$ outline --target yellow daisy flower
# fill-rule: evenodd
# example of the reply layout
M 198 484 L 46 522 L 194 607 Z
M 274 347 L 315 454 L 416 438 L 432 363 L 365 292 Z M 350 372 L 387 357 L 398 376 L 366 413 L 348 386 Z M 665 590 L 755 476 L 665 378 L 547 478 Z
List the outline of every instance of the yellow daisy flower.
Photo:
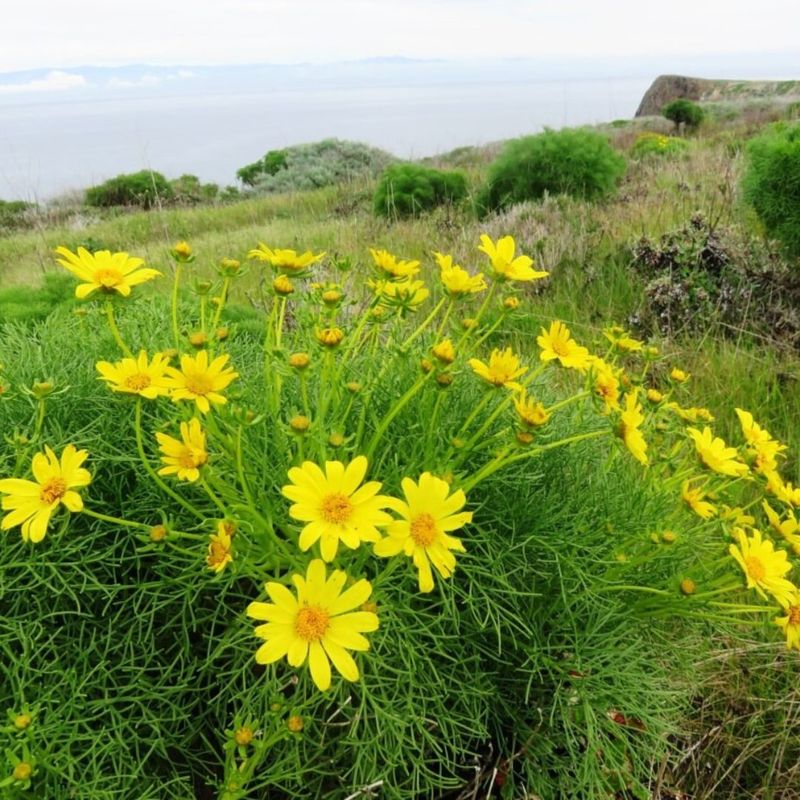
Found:
M 296 274 L 304 271 L 324 258 L 325 252 L 314 254 L 310 251 L 299 253 L 291 249 L 270 249 L 266 244 L 259 242 L 259 247 L 248 251 L 248 258 L 268 263 L 278 270 Z
M 91 482 L 91 474 L 81 466 L 89 454 L 86 450 L 78 450 L 70 443 L 64 449 L 59 459 L 50 447 L 45 446 L 45 453 L 36 453 L 32 460 L 33 481 L 14 478 L 0 480 L 0 493 L 8 495 L 2 499 L 2 509 L 9 512 L 3 518 L 0 527 L 4 531 L 21 524 L 22 540 L 37 543 L 44 539 L 51 516 L 63 504 L 71 513 L 83 510 L 83 500 L 74 489 L 86 487 Z
M 166 465 L 158 470 L 159 475 L 176 475 L 178 480 L 185 480 L 189 482 L 196 482 L 200 476 L 200 468 L 207 463 L 208 455 L 206 448 L 206 434 L 201 430 L 199 419 L 193 418 L 188 422 L 180 423 L 181 441 L 160 432 L 155 433 L 160 449 L 163 454 L 161 460 Z
M 606 412 L 619 409 L 620 385 L 613 368 L 602 359 L 597 358 L 592 361 L 591 365 L 594 375 L 594 394 L 604 402 Z
M 451 551 L 466 552 L 460 539 L 450 536 L 449 532 L 459 529 L 472 520 L 472 512 L 460 511 L 466 503 L 466 496 L 461 489 L 449 495 L 450 487 L 446 481 L 425 472 L 420 476 L 418 484 L 409 478 L 404 478 L 401 485 L 405 496 L 405 501 L 390 497 L 390 507 L 403 518 L 395 521 L 387 529 L 388 536 L 374 545 L 375 554 L 382 557 L 390 557 L 403 552 L 412 559 L 419 573 L 418 581 L 420 592 L 431 592 L 434 585 L 431 563 L 444 580 L 451 576 L 456 566 L 456 560 Z
M 194 401 L 201 413 L 208 413 L 212 403 L 216 405 L 225 404 L 227 400 L 221 393 L 239 374 L 225 366 L 229 358 L 227 354 L 219 356 L 209 363 L 208 351 L 202 350 L 194 357 L 187 355 L 181 355 L 181 370 L 167 366 L 167 384 L 170 389 L 173 401 L 178 402 L 184 400 Z
M 100 361 L 96 363 L 96 368 L 101 375 L 100 380 L 104 380 L 112 391 L 134 394 L 150 400 L 170 394 L 165 374 L 170 360 L 160 353 L 154 354 L 152 362 L 148 362 L 147 354 L 143 349 L 136 358 L 124 358 L 120 361 L 115 363 Z
M 450 339 L 445 339 L 432 347 L 431 352 L 438 360 L 444 364 L 452 364 L 456 357 L 455 349 Z
M 621 327 L 616 325 L 608 328 L 603 331 L 603 335 L 608 339 L 611 344 L 619 350 L 625 352 L 637 352 L 643 350 L 643 342 L 642 342 L 631 337 L 630 333 Z
M 362 541 L 375 542 L 380 538 L 377 528 L 391 523 L 391 518 L 384 510 L 390 498 L 378 494 L 382 483 L 375 481 L 363 483 L 368 465 L 367 458 L 362 455 L 355 458 L 346 466 L 340 461 L 326 461 L 324 473 L 318 465 L 306 460 L 301 467 L 294 467 L 287 471 L 291 484 L 282 487 L 282 494 L 294 503 L 289 510 L 291 518 L 307 523 L 300 532 L 299 547 L 304 553 L 319 539 L 322 558 L 329 563 L 336 555 L 340 540 L 351 549 L 356 549 Z
M 783 632 L 786 638 L 787 649 L 795 648 L 800 652 L 800 592 L 796 592 L 784 605 L 785 615 L 774 620 L 775 624 L 779 626 Z
M 745 574 L 748 588 L 753 588 L 766 600 L 768 592 L 784 606 L 790 606 L 798 590 L 791 581 L 784 577 L 793 568 L 784 550 L 775 550 L 771 540 L 764 540 L 760 531 L 754 528 L 749 539 L 741 528 L 736 528 L 733 533 L 739 545 L 731 544 L 728 549 L 732 557 L 738 562 Z
M 92 254 L 84 248 L 79 247 L 76 255 L 64 246 L 56 248 L 55 252 L 61 256 L 57 261 L 80 280 L 84 282 L 76 287 L 75 296 L 83 300 L 97 290 L 107 293 L 115 292 L 124 297 L 129 296 L 133 287 L 161 275 L 156 269 L 140 268 L 144 261 L 140 258 L 131 257 L 125 252 L 112 253 L 106 249 Z
M 440 269 L 440 279 L 445 289 L 450 296 L 456 298 L 471 294 L 479 293 L 487 289 L 487 285 L 484 279 L 483 272 L 473 276 L 460 266 L 453 264 L 452 256 L 434 252 L 434 256 Z
M 780 516 L 775 511 L 771 506 L 767 500 L 763 500 L 762 507 L 768 519 L 770 526 L 791 545 L 795 554 L 800 555 L 800 524 L 792 512 L 787 515 L 786 519 L 781 520 Z
M 699 488 L 692 487 L 691 481 L 687 480 L 682 483 L 682 500 L 693 512 L 705 520 L 710 518 L 717 514 L 717 510 L 715 506 L 706 500 L 706 494 Z
M 229 533 L 221 525 L 217 533 L 210 535 L 206 560 L 208 568 L 218 574 L 222 572 L 228 564 L 233 561 L 232 544 L 232 539 Z
M 398 260 L 396 256 L 383 249 L 379 250 L 370 248 L 370 252 L 372 256 L 375 266 L 382 272 L 392 278 L 409 278 L 416 274 L 420 271 L 420 261 L 410 261 Z
M 373 281 L 369 280 L 368 284 L 379 298 L 381 303 L 388 306 L 410 309 L 415 309 L 427 299 L 430 293 L 421 280 L 384 281 Z
M 550 416 L 542 404 L 529 397 L 524 387 L 513 401 L 517 413 L 522 423 L 528 427 L 538 427 L 545 424 L 549 420 Z
M 733 477 L 741 477 L 749 472 L 747 465 L 736 460 L 739 452 L 734 448 L 728 447 L 721 438 L 714 437 L 709 427 L 705 426 L 702 433 L 694 428 L 687 428 L 687 432 L 695 442 L 696 451 L 702 463 L 714 472 Z
M 549 330 L 542 328 L 541 335 L 537 337 L 537 343 L 541 349 L 540 358 L 543 362 L 557 359 L 563 367 L 577 369 L 583 371 L 590 367 L 591 359 L 588 349 L 577 344 L 571 337 L 569 329 L 560 321 L 552 321 Z
M 768 431 L 762 428 L 755 422 L 752 414 L 740 408 L 735 408 L 735 412 L 739 419 L 742 432 L 749 445 L 756 445 L 770 441 L 772 438 Z
M 513 237 L 509 236 L 502 237 L 495 243 L 488 235 L 484 234 L 480 237 L 481 245 L 477 248 L 489 257 L 493 270 L 493 276 L 498 280 L 530 281 L 550 276 L 548 271 L 537 271 L 532 268 L 534 263 L 530 257 L 522 255 L 515 258 L 515 250 L 516 246 Z
M 778 498 L 782 503 L 795 507 L 800 506 L 800 487 L 795 488 L 791 482 L 785 482 L 777 471 L 766 471 L 764 474 L 767 480 L 766 485 L 767 490 Z
M 275 582 L 267 582 L 264 587 L 272 602 L 252 602 L 247 609 L 247 616 L 265 623 L 255 628 L 255 634 L 266 641 L 256 651 L 255 658 L 258 664 L 271 664 L 285 657 L 291 666 L 299 667 L 308 659 L 312 680 L 321 691 L 326 691 L 331 685 L 331 663 L 347 681 L 356 681 L 359 677 L 358 667 L 348 650 L 367 651 L 370 644 L 362 634 L 376 630 L 380 624 L 376 613 L 360 609 L 372 593 L 372 585 L 362 578 L 342 593 L 348 575 L 336 569 L 327 578 L 325 565 L 321 559 L 313 559 L 309 565 L 305 577 L 295 574 L 292 579 L 296 589 L 296 598 L 285 585 Z
M 644 416 L 635 391 L 627 393 L 625 400 L 625 409 L 620 416 L 618 431 L 618 435 L 622 438 L 625 445 L 632 455 L 642 464 L 646 466 L 650 462 L 646 454 L 647 444 L 639 428 L 644 421 Z
M 490 355 L 488 365 L 476 358 L 469 359 L 468 363 L 476 374 L 493 386 L 498 388 L 503 387 L 518 390 L 523 388 L 515 379 L 527 372 L 527 367 L 521 366 L 518 357 L 513 353 L 512 348 L 508 347 L 503 352 L 495 348 Z

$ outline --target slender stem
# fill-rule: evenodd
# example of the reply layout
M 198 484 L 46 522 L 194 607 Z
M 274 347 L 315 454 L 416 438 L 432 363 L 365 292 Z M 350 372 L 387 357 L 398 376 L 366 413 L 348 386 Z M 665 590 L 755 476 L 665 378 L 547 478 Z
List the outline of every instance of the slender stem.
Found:
M 212 332 L 216 330 L 219 324 L 222 311 L 226 301 L 231 281 L 231 277 L 225 277 L 219 297 L 219 302 L 217 305 L 211 324 Z
M 115 341 L 118 346 L 126 357 L 134 357 L 131 351 L 127 346 L 122 338 L 116 323 L 112 301 L 107 299 L 105 306 L 106 315 L 108 324 Z
M 546 413 L 550 415 L 554 412 L 570 404 L 578 401 L 590 395 L 588 391 L 578 392 L 577 394 L 555 404 L 546 409 Z
M 219 508 L 223 515 L 223 517 L 227 517 L 231 516 L 228 509 L 222 501 L 211 488 L 205 476 L 201 476 L 200 483 L 207 494 L 214 504 Z
M 472 411 L 457 433 L 455 438 L 460 438 L 469 428 L 471 424 L 494 396 L 495 389 L 488 389 L 484 394 L 480 401 L 475 405 Z
M 444 315 L 438 328 L 436 334 L 436 341 L 440 340 L 443 333 L 446 325 L 452 312 L 455 304 L 455 301 L 451 298 Z
M 393 406 L 385 416 L 370 441 L 365 454 L 368 460 L 370 460 L 380 440 L 393 420 L 421 388 L 433 373 L 431 372 L 421 376 Z
M 282 295 L 279 305 L 279 312 L 275 332 L 275 341 L 276 347 L 281 347 L 283 329 L 285 321 L 285 316 L 287 304 L 287 297 Z
M 137 447 L 138 453 L 143 465 L 150 476 L 159 487 L 163 491 L 171 497 L 185 509 L 200 519 L 204 519 L 206 517 L 166 484 L 152 467 L 146 455 L 144 448 L 141 420 L 142 414 L 142 403 L 141 398 L 137 398 L 135 417 L 135 430 Z
M 100 520 L 125 526 L 143 528 L 148 529 L 153 526 L 147 524 L 126 520 L 97 512 L 89 508 L 83 507 L 82 513 Z
M 179 283 L 182 263 L 178 262 L 175 267 L 172 291 L 171 303 L 172 325 L 172 330 L 175 350 L 180 350 L 180 340 L 178 320 L 178 311 Z
M 243 426 L 240 425 L 237 431 L 236 441 L 235 456 L 236 469 L 239 482 L 248 504 L 251 508 L 255 508 L 255 504 L 250 487 L 246 479 L 243 462 L 243 453 L 242 446 Z
M 422 334 L 437 314 L 446 301 L 447 298 L 442 298 L 436 305 L 425 320 L 420 325 L 403 343 L 403 347 L 406 348 Z

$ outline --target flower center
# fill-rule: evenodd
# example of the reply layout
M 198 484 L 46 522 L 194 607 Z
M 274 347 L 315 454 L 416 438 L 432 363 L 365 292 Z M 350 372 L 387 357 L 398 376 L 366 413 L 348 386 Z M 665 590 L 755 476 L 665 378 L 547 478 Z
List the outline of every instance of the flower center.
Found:
M 763 581 L 766 575 L 766 569 L 762 561 L 758 558 L 754 556 L 749 556 L 745 561 L 748 575 L 757 582 Z
M 147 388 L 151 385 L 151 380 L 150 376 L 144 373 L 137 373 L 127 377 L 125 380 L 125 386 L 133 391 L 140 391 Z
M 207 394 L 213 390 L 213 385 L 211 379 L 205 374 L 201 373 L 186 377 L 185 382 L 186 389 L 190 392 L 196 395 L 202 396 Z
M 413 541 L 420 547 L 428 547 L 433 543 L 437 535 L 437 531 L 436 522 L 432 516 L 426 512 L 417 516 L 411 521 L 410 528 L 410 535 Z
M 570 350 L 569 343 L 564 341 L 558 340 L 553 340 L 551 343 L 551 348 L 555 354 L 562 357 L 566 357 L 570 354 Z
M 330 615 L 326 610 L 317 606 L 307 606 L 300 609 L 295 620 L 295 631 L 299 637 L 309 642 L 318 640 L 323 637 L 329 626 Z
M 218 540 L 210 542 L 210 551 L 208 557 L 208 564 L 212 567 L 217 566 L 223 563 L 229 555 L 230 549 L 222 542 Z
M 800 605 L 794 605 L 789 608 L 788 613 L 788 623 L 791 625 L 795 625 L 800 626 Z
M 40 494 L 40 498 L 42 502 L 49 505 L 60 500 L 66 492 L 67 488 L 66 482 L 62 478 L 56 477 L 50 479 L 41 486 Z
M 105 288 L 112 288 L 122 283 L 123 281 L 123 276 L 117 269 L 101 269 L 96 271 L 94 275 L 95 281 Z
M 178 462 L 180 466 L 186 469 L 192 469 L 201 466 L 207 462 L 207 454 L 202 450 L 197 449 L 197 448 L 185 447 L 178 458 Z
M 333 493 L 325 496 L 322 500 L 320 507 L 320 513 L 324 520 L 329 523 L 338 524 L 346 522 L 351 516 L 353 512 L 353 507 L 348 497 L 340 493 Z

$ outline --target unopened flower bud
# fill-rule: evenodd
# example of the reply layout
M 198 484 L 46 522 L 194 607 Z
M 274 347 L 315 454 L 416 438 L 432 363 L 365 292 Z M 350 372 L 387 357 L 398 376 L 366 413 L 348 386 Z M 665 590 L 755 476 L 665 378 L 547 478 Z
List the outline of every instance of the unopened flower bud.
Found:
M 297 433 L 305 433 L 309 428 L 311 424 L 311 420 L 307 417 L 303 415 L 296 415 L 290 420 L 289 424 L 292 430 Z
M 244 747 L 250 745 L 253 740 L 255 734 L 251 727 L 247 726 L 243 726 L 234 731 L 234 739 L 237 745 Z
M 681 580 L 680 589 L 683 594 L 688 596 L 694 594 L 696 590 L 696 585 L 694 581 L 688 578 Z
M 287 720 L 287 726 L 290 731 L 294 733 L 300 733 L 304 728 L 304 721 L 302 717 L 298 715 L 291 715 Z
M 32 765 L 28 762 L 22 761 L 15 766 L 12 774 L 14 779 L 21 782 L 26 781 L 31 777 L 33 770 Z
M 449 373 L 443 372 L 437 374 L 435 379 L 437 383 L 440 387 L 445 388 L 449 387 L 453 383 L 454 377 Z
M 223 341 L 229 338 L 229 329 L 226 327 L 218 327 L 215 331 L 215 338 L 219 341 Z
M 506 297 L 503 301 L 503 307 L 508 310 L 514 310 L 518 308 L 520 304 L 519 299 L 513 296 L 509 296 L 511 297 Z
M 196 348 L 200 348 L 204 347 L 208 343 L 208 339 L 204 331 L 195 331 L 188 335 L 188 340 L 191 345 Z
M 340 344 L 344 337 L 343 331 L 337 327 L 332 327 L 317 331 L 316 336 L 317 339 L 320 344 L 326 347 L 335 347 Z
M 167 538 L 168 532 L 167 528 L 163 525 L 157 525 L 150 528 L 149 533 L 149 537 L 151 541 L 155 543 L 161 542 Z
M 294 353 L 289 356 L 288 361 L 289 365 L 294 368 L 300 370 L 307 368 L 310 363 L 310 358 L 308 354 L 304 352 L 297 352 L 299 353 Z
M 287 296 L 294 292 L 294 287 L 290 279 L 285 274 L 279 274 L 273 281 L 272 285 L 273 289 L 278 295 Z
M 21 730 L 28 728 L 32 721 L 32 716 L 28 713 L 20 713 L 15 716 L 13 724 L 16 729 Z
M 326 305 L 333 306 L 339 303 L 342 299 L 343 295 L 339 290 L 333 289 L 329 289 L 322 294 L 322 300 Z

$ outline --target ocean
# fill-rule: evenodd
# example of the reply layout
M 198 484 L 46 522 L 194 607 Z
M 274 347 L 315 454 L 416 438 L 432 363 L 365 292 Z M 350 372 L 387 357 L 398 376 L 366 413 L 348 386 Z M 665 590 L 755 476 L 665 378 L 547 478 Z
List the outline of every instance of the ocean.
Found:
M 482 81 L 455 84 L 301 89 L 114 97 L 88 99 L 34 98 L 18 103 L 6 101 L 0 106 L 0 199 L 42 200 L 92 185 L 118 174 L 151 167 L 171 179 L 187 172 L 222 185 L 236 184 L 235 171 L 271 149 L 333 137 L 361 141 L 387 150 L 404 159 L 438 154 L 460 146 L 478 145 L 542 130 L 632 117 L 653 77 L 556 80 Z

